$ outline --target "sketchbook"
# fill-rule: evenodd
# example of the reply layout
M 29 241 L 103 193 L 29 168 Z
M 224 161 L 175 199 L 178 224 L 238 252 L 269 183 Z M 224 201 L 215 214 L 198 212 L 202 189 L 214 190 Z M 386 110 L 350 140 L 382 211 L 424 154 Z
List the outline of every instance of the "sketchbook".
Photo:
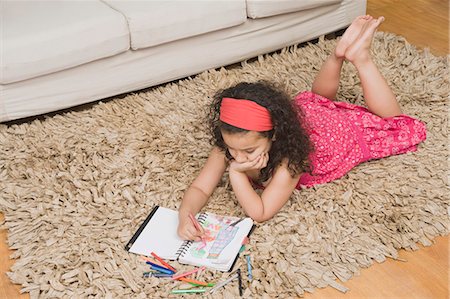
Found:
M 221 271 L 231 271 L 236 260 L 245 237 L 249 236 L 254 227 L 252 218 L 241 218 L 229 216 L 220 216 L 212 213 L 204 212 L 196 215 L 197 220 L 202 226 L 205 231 L 206 235 L 205 239 L 206 243 L 189 241 L 182 240 L 177 234 L 178 222 L 178 211 L 158 206 L 156 205 L 125 247 L 126 251 L 146 256 L 151 256 L 152 251 L 162 258 L 172 260 L 177 260 L 183 264 L 188 264 L 196 266 L 204 266 Z

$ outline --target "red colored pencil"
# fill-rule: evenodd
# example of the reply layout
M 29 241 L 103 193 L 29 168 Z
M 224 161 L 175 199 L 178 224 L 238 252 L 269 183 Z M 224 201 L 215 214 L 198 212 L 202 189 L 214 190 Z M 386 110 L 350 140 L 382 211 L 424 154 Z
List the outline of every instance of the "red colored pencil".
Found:
M 151 252 L 151 255 L 155 258 L 163 265 L 171 270 L 175 271 L 176 273 L 176 269 L 171 266 L 167 263 L 161 258 L 153 252 Z

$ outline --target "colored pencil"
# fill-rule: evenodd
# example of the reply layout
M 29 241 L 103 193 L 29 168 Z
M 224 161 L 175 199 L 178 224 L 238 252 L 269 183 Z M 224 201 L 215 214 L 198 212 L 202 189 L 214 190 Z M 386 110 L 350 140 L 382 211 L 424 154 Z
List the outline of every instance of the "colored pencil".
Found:
M 155 270 L 162 273 L 165 273 L 173 275 L 175 272 L 169 269 L 163 267 L 157 264 L 152 263 L 147 261 L 146 263 L 150 265 L 151 269 Z
M 247 265 L 248 277 L 249 281 L 252 281 L 252 267 L 250 257 L 249 255 L 246 255 Z
M 184 289 L 180 289 L 176 290 L 172 290 L 171 293 L 174 294 L 180 294 L 197 293 L 202 293 L 206 292 L 206 289 L 188 289 L 182 290 Z
M 206 285 L 204 284 L 199 284 L 191 282 L 187 282 L 190 284 L 194 286 L 209 287 L 213 287 L 216 285 L 213 283 L 207 283 Z
M 241 218 L 231 224 L 229 225 L 233 227 L 235 226 L 240 222 L 245 219 L 243 218 Z
M 196 230 L 201 232 L 202 230 L 202 229 L 199 223 L 196 218 L 191 214 L 193 213 L 189 213 L 189 217 L 193 223 L 196 229 Z M 200 249 L 204 248 L 206 246 L 206 242 L 204 238 L 202 237 L 201 236 L 202 244 L 199 248 Z
M 141 255 L 141 258 L 147 262 L 150 262 L 155 263 L 157 262 L 145 256 Z
M 237 270 L 238 278 L 238 283 L 239 295 L 242 296 L 243 294 L 242 282 L 241 277 L 241 270 L 239 269 Z
M 179 280 L 190 283 L 202 286 L 208 286 L 208 283 L 199 281 L 194 279 L 184 278 L 186 277 L 181 277 L 176 280 Z
M 194 269 L 194 270 L 189 271 L 179 274 L 173 276 L 173 279 L 177 279 L 183 277 L 193 274 L 199 271 L 199 270 L 203 270 L 207 267 L 204 266 L 203 267 Z
M 193 213 L 189 213 L 189 217 L 193 223 L 196 229 L 200 231 L 201 231 L 201 227 L 197 220 L 192 214 Z
M 152 273 L 151 276 L 159 278 L 171 278 L 172 276 L 171 274 L 161 273 Z
M 216 286 L 209 290 L 209 294 L 210 292 L 211 294 L 218 290 L 219 288 L 223 287 L 232 281 L 238 278 L 238 274 L 236 273 L 224 281 L 220 282 L 221 283 L 216 284 Z
M 170 265 L 157 255 L 155 254 L 157 253 L 151 252 L 151 255 L 155 258 L 163 265 L 173 271 L 176 272 L 176 269 L 174 268 Z

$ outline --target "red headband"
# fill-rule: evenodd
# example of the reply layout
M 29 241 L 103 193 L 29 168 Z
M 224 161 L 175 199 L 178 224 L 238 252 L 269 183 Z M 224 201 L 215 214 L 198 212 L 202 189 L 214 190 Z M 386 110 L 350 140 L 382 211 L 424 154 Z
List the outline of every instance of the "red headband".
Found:
M 239 128 L 252 131 L 257 131 L 261 132 L 265 131 L 269 131 L 273 129 L 273 125 L 269 111 L 265 108 L 254 102 L 249 100 L 228 98 L 223 98 L 221 103 L 220 112 L 220 120 L 226 123 Z

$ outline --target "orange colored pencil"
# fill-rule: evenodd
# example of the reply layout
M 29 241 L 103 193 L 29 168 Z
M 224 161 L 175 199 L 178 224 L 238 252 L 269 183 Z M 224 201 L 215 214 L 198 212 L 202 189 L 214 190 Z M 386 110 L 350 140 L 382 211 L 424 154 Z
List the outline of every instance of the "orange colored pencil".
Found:
M 141 257 L 143 260 L 157 264 L 158 264 L 158 262 L 145 256 L 141 255 Z M 163 265 L 159 263 L 162 267 Z
M 208 286 L 208 283 L 199 281 L 197 280 L 183 277 L 180 277 L 176 279 L 179 280 L 190 283 L 192 283 L 202 286 Z

